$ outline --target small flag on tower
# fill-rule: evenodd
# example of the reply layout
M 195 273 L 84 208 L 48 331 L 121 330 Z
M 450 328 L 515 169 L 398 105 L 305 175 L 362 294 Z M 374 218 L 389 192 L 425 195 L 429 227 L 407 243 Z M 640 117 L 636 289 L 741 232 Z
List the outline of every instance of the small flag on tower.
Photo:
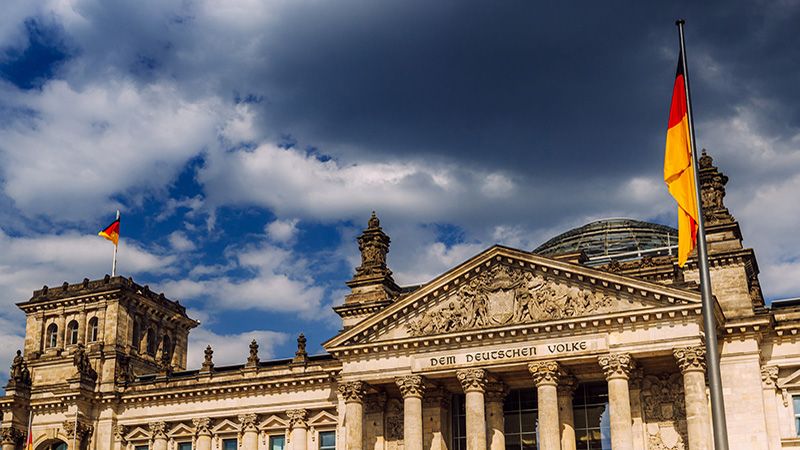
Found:
M 117 219 L 109 225 L 104 229 L 97 234 L 106 239 L 112 241 L 116 245 L 118 245 L 120 228 L 120 220 L 118 216 Z
M 691 252 L 695 249 L 697 242 L 698 218 L 698 209 L 690 132 L 685 82 L 685 73 L 682 54 L 679 54 L 679 59 L 673 91 L 668 123 L 664 170 L 664 180 L 668 186 L 669 191 L 678 204 L 678 265 L 683 267 Z

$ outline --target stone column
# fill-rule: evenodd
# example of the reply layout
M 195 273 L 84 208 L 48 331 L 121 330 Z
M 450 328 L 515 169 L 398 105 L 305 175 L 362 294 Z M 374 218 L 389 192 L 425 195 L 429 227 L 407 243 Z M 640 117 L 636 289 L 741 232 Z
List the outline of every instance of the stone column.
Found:
M 361 381 L 344 382 L 339 385 L 339 395 L 344 398 L 345 404 L 346 450 L 363 450 L 363 404 L 366 388 L 366 384 Z
M 152 446 L 152 450 L 167 450 L 167 446 L 166 423 L 162 421 L 152 422 L 148 423 L 151 434 Z
M 87 340 L 86 337 L 87 331 L 86 320 L 87 314 L 85 310 L 81 310 L 78 317 L 78 343 L 85 344 Z
M 711 429 L 710 417 L 708 411 L 708 400 L 706 396 L 705 367 L 706 352 L 704 346 L 697 346 L 674 349 L 673 353 L 677 363 L 683 375 L 684 391 L 689 450 L 712 450 L 712 438 L 709 433 Z
M 308 444 L 308 424 L 307 426 L 308 412 L 306 409 L 295 409 L 286 411 L 289 421 L 290 438 L 292 450 L 307 450 Z
M 781 442 L 778 418 L 778 412 L 776 391 L 779 368 L 775 366 L 763 366 L 761 371 L 764 393 L 764 404 L 766 420 L 766 425 L 769 449 L 772 450 L 777 450 L 782 447 Z
M 244 450 L 258 450 L 258 439 L 257 416 L 256 414 L 251 413 L 249 414 L 243 414 L 238 416 L 239 423 L 241 424 L 241 443 L 240 448 Z
M 574 424 L 573 405 L 573 398 L 577 383 L 575 377 L 569 375 L 561 377 L 557 388 L 558 404 L 558 415 L 560 423 L 561 443 L 561 450 L 576 450 L 576 437 Z
M 211 446 L 212 442 L 210 428 L 210 418 L 196 418 L 192 420 L 195 430 L 196 439 L 195 444 L 195 450 L 211 450 Z
M 646 428 L 644 422 L 642 404 L 642 393 L 643 371 L 641 368 L 636 368 L 630 371 L 629 380 L 630 399 L 632 422 L 633 440 L 634 448 L 638 449 L 645 448 L 645 442 Z
M 0 429 L 0 442 L 2 450 L 15 450 L 17 445 L 21 443 L 23 438 L 24 433 L 20 431 L 17 428 L 9 427 Z
M 608 383 L 608 388 L 611 441 L 613 450 L 633 450 L 633 442 L 632 421 L 628 380 L 630 372 L 635 366 L 635 360 L 628 353 L 615 353 L 598 357 L 599 363 L 603 370 Z
M 457 371 L 457 377 L 465 393 L 466 425 L 466 450 L 486 450 L 487 446 L 484 395 L 487 379 L 486 371 L 483 369 L 463 369 Z
M 404 444 L 404 450 L 423 450 L 423 444 L 422 399 L 423 398 L 425 387 L 422 377 L 417 375 L 409 375 L 396 378 L 396 383 L 400 391 L 403 398 L 403 414 L 404 426 L 403 430 Z
M 423 401 L 423 447 L 427 450 L 448 450 L 448 446 L 451 441 L 450 429 L 451 423 L 451 417 L 449 413 L 449 406 L 450 392 L 439 386 L 432 386 L 427 383 L 425 394 Z
M 57 326 L 57 338 L 56 349 L 65 349 L 66 324 L 66 319 L 65 314 L 62 310 L 62 313 L 58 317 L 55 322 Z
M 505 450 L 504 421 L 503 405 L 505 398 L 508 393 L 508 388 L 503 382 L 491 382 L 487 384 L 485 395 L 487 426 L 488 425 L 488 436 L 489 450 Z
M 561 450 L 561 437 L 559 419 L 557 387 L 561 369 L 556 361 L 542 361 L 528 364 L 528 368 L 535 382 L 537 389 L 538 411 L 538 421 L 539 443 L 542 450 Z

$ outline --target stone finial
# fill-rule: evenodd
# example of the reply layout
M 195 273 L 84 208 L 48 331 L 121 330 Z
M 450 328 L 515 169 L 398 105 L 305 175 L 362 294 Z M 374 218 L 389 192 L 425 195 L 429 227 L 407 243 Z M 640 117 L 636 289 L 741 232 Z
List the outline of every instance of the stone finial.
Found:
M 386 257 L 389 250 L 390 238 L 382 230 L 379 219 L 374 212 L 368 222 L 368 226 L 358 238 L 358 243 L 361 254 L 361 265 L 356 268 L 356 274 L 354 279 L 369 277 L 378 277 L 391 276 L 391 271 L 387 268 Z
M 485 397 L 485 402 L 488 403 L 496 402 L 500 403 L 504 402 L 506 397 L 509 392 L 509 388 L 506 384 L 501 381 L 495 381 L 491 382 L 488 382 L 486 386 Z
M 200 371 L 202 373 L 208 373 L 212 372 L 214 367 L 213 358 L 213 352 L 212 348 L 209 344 L 204 352 L 204 361 L 202 364 Z
M 602 355 L 598 357 L 598 361 L 605 374 L 606 379 L 609 380 L 618 378 L 629 379 L 630 371 L 636 367 L 636 363 L 629 353 L 613 353 L 606 355 Z
M 247 360 L 246 367 L 251 368 L 257 367 L 260 361 L 258 353 L 259 346 L 254 338 L 249 345 L 249 355 Z
M 195 429 L 195 435 L 199 436 L 203 435 L 204 436 L 211 436 L 210 425 L 210 419 L 205 417 L 197 418 L 191 419 Z
M 456 372 L 457 378 L 461 384 L 464 392 L 485 392 L 487 381 L 487 374 L 484 369 L 472 368 L 470 369 L 461 369 Z
M 380 221 L 378 217 L 377 216 L 375 211 L 372 211 L 370 219 L 368 221 L 368 228 L 371 229 L 375 229 L 380 228 Z
M 562 374 L 562 371 L 559 365 L 556 361 L 541 361 L 528 364 L 528 369 L 535 382 L 536 386 L 549 385 L 557 386 L 559 379 Z
M 406 376 L 402 376 L 395 379 L 395 381 L 400 391 L 403 398 L 412 397 L 422 398 L 425 391 L 425 383 L 421 376 L 417 375 L 410 375 Z
M 13 359 L 9 374 L 9 387 L 29 387 L 31 383 L 31 378 L 29 370 L 22 354 L 21 350 L 17 350 L 16 355 Z
M 240 424 L 242 432 L 249 431 L 258 431 L 257 426 L 257 414 L 251 413 L 246 414 L 242 414 L 238 415 L 238 420 Z
M 308 411 L 305 409 L 293 409 L 291 410 L 287 410 L 286 412 L 288 419 L 289 429 L 300 428 L 307 428 Z
M 761 376 L 764 388 L 776 388 L 779 371 L 779 369 L 777 366 L 763 366 L 761 369 Z
M 346 403 L 363 403 L 366 392 L 366 383 L 359 381 L 352 381 L 350 382 L 345 382 L 340 384 L 338 388 L 339 395 L 344 398 Z
M 706 351 L 704 346 L 695 346 L 693 347 L 687 347 L 677 348 L 673 350 L 673 354 L 682 373 L 689 371 L 705 371 L 706 367 Z
M 308 354 L 306 350 L 307 340 L 303 333 L 300 333 L 297 338 L 297 349 L 295 355 L 293 359 L 293 363 L 304 363 L 308 361 Z
M 717 167 L 713 165 L 713 159 L 703 148 L 699 163 L 699 176 L 701 189 L 702 205 L 705 220 L 707 224 L 714 224 L 722 222 L 733 222 L 734 220 L 724 203 L 724 198 L 726 194 L 725 187 L 729 178 L 719 171 Z
M 151 439 L 167 439 L 166 432 L 166 423 L 163 421 L 156 421 L 148 423 L 148 427 L 151 433 Z

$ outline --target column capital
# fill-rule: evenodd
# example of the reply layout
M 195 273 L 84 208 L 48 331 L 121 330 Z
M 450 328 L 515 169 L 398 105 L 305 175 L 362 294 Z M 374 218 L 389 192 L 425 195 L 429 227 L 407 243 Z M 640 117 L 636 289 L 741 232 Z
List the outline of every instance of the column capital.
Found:
M 210 427 L 210 418 L 193 418 L 192 422 L 195 428 L 195 434 L 198 436 L 211 436 Z
M 457 378 L 462 385 L 462 389 L 466 392 L 484 392 L 486 387 L 487 379 L 487 375 L 485 369 L 479 369 L 473 368 L 471 369 L 461 369 L 456 372 Z
M 504 402 L 505 398 L 510 390 L 507 385 L 501 381 L 493 381 L 486 384 L 485 399 L 486 403 L 496 402 L 500 403 Z
M 345 403 L 363 403 L 366 392 L 366 383 L 359 381 L 352 381 L 350 382 L 344 382 L 339 385 L 338 390 L 340 396 L 344 398 Z
M 307 424 L 308 412 L 306 409 L 292 409 L 286 411 L 289 421 L 289 429 L 300 428 L 307 428 Z
M 245 414 L 238 415 L 238 420 L 241 426 L 241 432 L 250 431 L 258 431 L 256 423 L 257 421 L 257 415 L 253 413 Z
M 763 386 L 766 388 L 770 388 L 774 389 L 777 384 L 779 369 L 777 366 L 763 366 L 761 369 L 761 375 Z
M 114 439 L 117 441 L 125 442 L 125 437 L 128 432 L 128 428 L 124 425 L 119 424 L 115 424 L 112 428 L 113 436 L 114 434 Z
M 148 423 L 148 427 L 151 433 L 151 439 L 153 440 L 158 439 L 162 439 L 167 440 L 166 429 L 166 423 L 163 421 L 155 421 Z
M 567 395 L 571 398 L 573 396 L 578 384 L 578 380 L 574 376 L 565 373 L 559 378 L 557 388 L 559 394 L 563 395 Z
M 543 361 L 531 363 L 528 365 L 528 369 L 534 380 L 537 387 L 544 385 L 550 385 L 557 386 L 559 378 L 562 373 L 560 366 L 557 362 L 552 360 L 550 361 Z
M 685 373 L 691 371 L 698 371 L 705 372 L 706 366 L 706 351 L 704 346 L 695 346 L 691 347 L 683 347 L 674 349 L 673 354 L 682 373 Z
M 418 375 L 409 375 L 405 376 L 402 376 L 395 379 L 396 384 L 400 390 L 401 394 L 403 398 L 422 398 L 424 394 L 426 386 L 422 377 Z
M 13 427 L 8 427 L 0 429 L 0 444 L 5 445 L 16 445 L 22 442 L 24 435 L 24 433 L 18 429 Z
M 598 357 L 598 361 L 605 374 L 606 380 L 617 379 L 628 379 L 631 370 L 636 367 L 636 363 L 629 353 L 613 353 L 606 355 L 602 355 Z

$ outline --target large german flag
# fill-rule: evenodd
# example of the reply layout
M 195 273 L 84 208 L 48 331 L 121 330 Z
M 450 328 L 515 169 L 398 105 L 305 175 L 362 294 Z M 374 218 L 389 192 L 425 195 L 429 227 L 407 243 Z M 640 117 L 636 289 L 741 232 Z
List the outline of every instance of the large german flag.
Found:
M 698 211 L 694 171 L 692 161 L 692 145 L 690 137 L 684 70 L 682 54 L 679 54 L 678 66 L 673 91 L 669 117 L 666 144 L 664 171 L 664 179 L 671 194 L 678 203 L 678 263 L 682 268 L 695 246 L 697 240 L 698 218 Z
M 102 237 L 108 240 L 112 241 L 116 245 L 118 245 L 120 228 L 120 219 L 118 218 L 104 229 L 97 234 Z

